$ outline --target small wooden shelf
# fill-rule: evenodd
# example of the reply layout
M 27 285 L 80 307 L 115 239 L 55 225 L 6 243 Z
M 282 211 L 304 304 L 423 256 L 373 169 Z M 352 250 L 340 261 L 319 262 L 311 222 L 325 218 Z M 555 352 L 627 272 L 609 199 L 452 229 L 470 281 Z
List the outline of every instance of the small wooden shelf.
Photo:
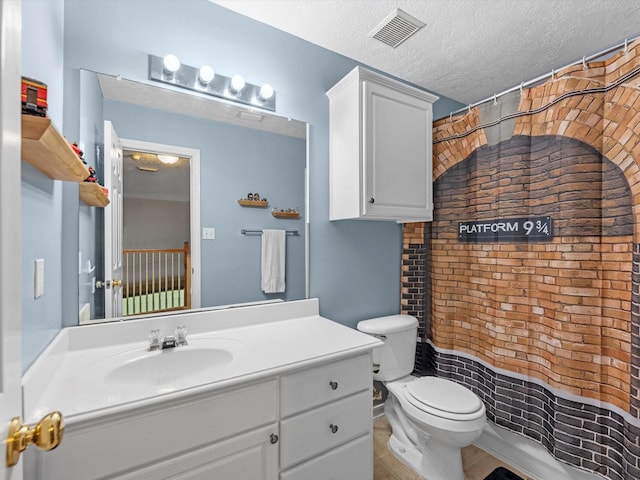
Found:
M 238 202 L 239 205 L 247 207 L 262 208 L 264 208 L 268 206 L 268 201 L 264 200 L 259 200 L 257 201 L 245 199 L 239 199 Z
M 89 171 L 62 135 L 55 129 L 49 118 L 25 114 L 22 114 L 22 158 L 54 180 L 59 180 L 81 182 L 89 176 Z
M 86 205 L 100 207 L 104 207 L 108 205 L 110 201 L 99 184 L 91 182 L 81 182 L 79 185 L 79 194 L 80 198 Z
M 291 218 L 289 219 L 297 218 L 300 216 L 299 212 L 276 211 L 275 210 L 271 212 L 273 216 L 279 218 Z

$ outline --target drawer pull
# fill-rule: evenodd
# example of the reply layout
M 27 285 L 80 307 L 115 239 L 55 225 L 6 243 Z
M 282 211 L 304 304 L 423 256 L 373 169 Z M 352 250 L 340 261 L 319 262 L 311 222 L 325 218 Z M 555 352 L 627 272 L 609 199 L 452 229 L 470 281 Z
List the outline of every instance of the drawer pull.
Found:
M 334 381 L 330 381 L 329 384 L 332 390 L 337 390 L 338 387 L 338 383 Z
M 331 424 L 330 427 L 330 429 L 333 434 L 337 433 L 338 429 L 338 426 L 334 424 Z
M 270 437 L 270 442 L 271 444 L 275 444 L 277 443 L 279 439 L 278 435 L 274 434 L 271 434 Z

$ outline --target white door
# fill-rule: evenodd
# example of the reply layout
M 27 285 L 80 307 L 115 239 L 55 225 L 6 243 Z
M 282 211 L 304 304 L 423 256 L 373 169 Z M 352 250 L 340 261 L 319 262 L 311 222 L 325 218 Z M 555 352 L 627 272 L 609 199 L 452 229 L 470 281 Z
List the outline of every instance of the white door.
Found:
M 123 223 L 123 150 L 119 138 L 110 121 L 104 121 L 104 142 L 105 146 L 104 163 L 104 183 L 109 192 L 110 202 L 105 208 L 104 217 L 104 262 L 105 276 L 104 280 L 105 296 L 105 314 L 106 318 L 122 317 L 122 245 Z
M 0 94 L 0 177 L 0 444 L 2 448 L 0 468 L 0 480 L 19 480 L 23 478 L 21 461 L 14 467 L 6 467 L 4 450 L 9 424 L 13 417 L 21 417 L 22 396 L 20 387 L 21 375 L 21 262 L 20 258 L 21 192 L 20 170 L 21 166 L 20 123 L 20 112 L 16 96 L 20 86 L 21 24 L 21 1 L 10 2 L 2 1 L 0 5 L 0 47 Z

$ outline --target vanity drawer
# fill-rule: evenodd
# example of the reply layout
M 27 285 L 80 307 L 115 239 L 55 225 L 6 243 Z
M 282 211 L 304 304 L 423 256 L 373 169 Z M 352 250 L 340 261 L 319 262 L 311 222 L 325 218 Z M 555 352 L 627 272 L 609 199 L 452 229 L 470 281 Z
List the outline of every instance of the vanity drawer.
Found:
M 372 401 L 370 389 L 360 393 L 290 418 L 281 422 L 281 468 L 286 468 L 351 440 L 357 437 L 372 431 Z
M 360 356 L 320 366 L 294 374 L 283 376 L 281 380 L 281 415 L 285 417 L 347 396 L 365 389 L 371 390 L 373 382 L 372 375 L 372 358 L 370 354 Z
M 312 459 L 281 474 L 279 480 L 370 480 L 373 476 L 373 454 L 372 435 L 369 434 L 336 448 L 325 454 Z

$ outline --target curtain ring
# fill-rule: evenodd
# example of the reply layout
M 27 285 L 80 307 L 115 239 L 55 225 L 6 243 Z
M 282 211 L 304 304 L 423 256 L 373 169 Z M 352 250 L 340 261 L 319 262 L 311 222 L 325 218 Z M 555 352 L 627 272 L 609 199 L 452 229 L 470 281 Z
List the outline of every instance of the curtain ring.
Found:
M 551 79 L 552 81 L 555 80 L 555 71 L 556 70 L 552 69 L 551 74 Z
M 468 107 L 468 113 L 471 113 L 471 104 L 469 104 Z
M 525 81 L 521 82 L 519 89 L 520 89 L 520 94 L 522 97 L 523 93 L 524 82 Z
M 495 93 L 493 96 L 493 101 L 494 105 L 497 105 L 497 96 Z
M 628 39 L 625 38 L 624 45 L 624 54 L 627 54 L 628 52 Z
M 587 68 L 586 60 L 586 56 L 583 56 L 582 62 L 583 66 L 583 69 L 586 70 Z
M 450 112 L 449 120 L 451 123 L 452 119 L 453 112 Z

